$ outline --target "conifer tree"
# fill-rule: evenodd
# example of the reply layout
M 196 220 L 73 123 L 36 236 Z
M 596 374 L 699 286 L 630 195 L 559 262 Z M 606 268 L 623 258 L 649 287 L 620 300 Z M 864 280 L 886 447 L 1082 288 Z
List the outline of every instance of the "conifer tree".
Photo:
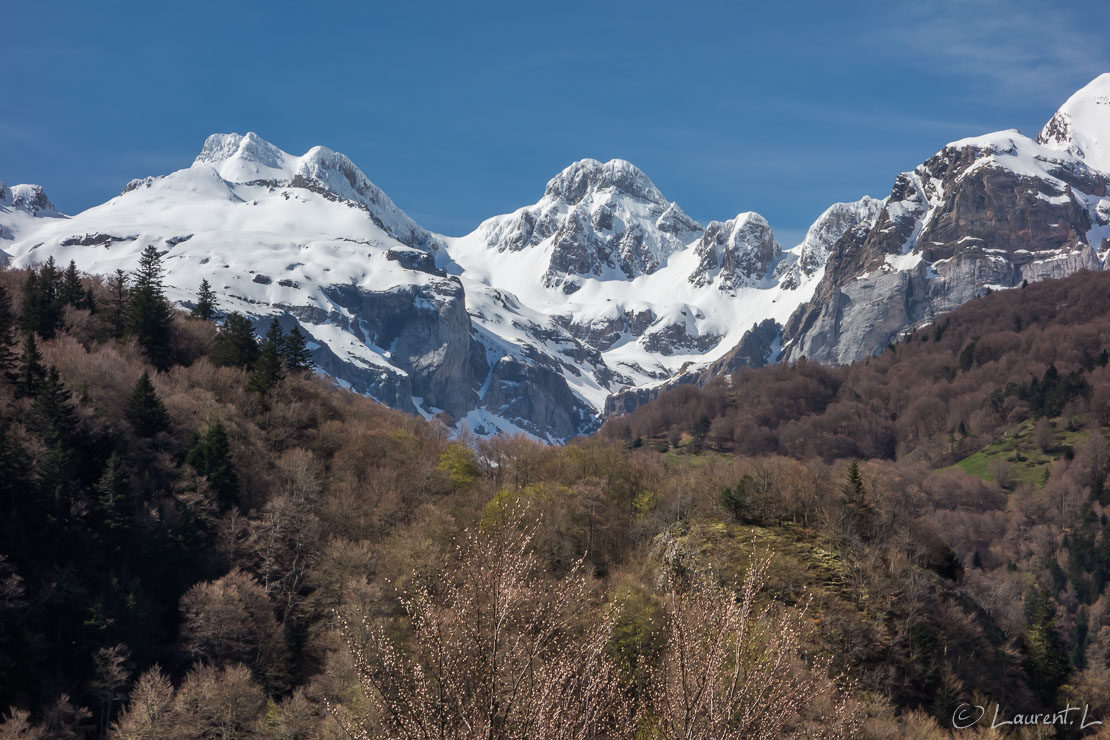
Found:
M 845 482 L 842 487 L 843 503 L 845 509 L 849 516 L 848 519 L 855 534 L 865 540 L 870 538 L 875 520 L 875 512 L 867 498 L 859 468 L 858 461 L 854 460 L 850 463 Z
M 59 443 L 51 446 L 35 468 L 34 480 L 40 492 L 46 496 L 47 505 L 42 507 L 47 517 L 57 519 L 65 516 L 68 496 L 74 491 L 76 478 L 74 467 L 73 456 L 68 445 Z
M 224 323 L 217 335 L 213 356 L 214 361 L 219 365 L 248 369 L 253 366 L 259 355 L 259 347 L 254 335 L 253 327 L 249 319 L 241 313 L 231 312 L 225 318 Z
M 265 395 L 282 380 L 284 375 L 282 359 L 279 353 L 279 347 L 270 336 L 272 332 L 268 332 L 268 337 L 263 344 L 261 351 L 247 384 L 247 390 Z M 277 331 L 280 337 L 280 326 Z
M 30 466 L 28 456 L 10 432 L 10 424 L 8 419 L 0 417 L 0 534 L 4 531 L 7 517 L 16 503 L 15 498 L 22 490 L 26 474 Z
M 211 320 L 215 317 L 216 305 L 216 295 L 209 283 L 206 279 L 202 279 L 198 292 L 196 302 L 191 311 L 191 315 L 202 320 Z
M 19 321 L 19 326 L 22 331 L 29 334 L 37 331 L 42 313 L 41 296 L 37 271 L 33 268 L 28 271 L 23 287 Z
M 267 331 L 263 338 L 263 344 L 270 342 L 277 348 L 279 353 L 284 344 L 284 335 L 279 321 L 277 317 L 273 317 L 268 326 Z
M 170 428 L 170 419 L 166 409 L 156 392 L 148 373 L 144 371 L 135 385 L 126 410 L 126 417 L 137 435 L 144 438 L 152 438 L 160 432 L 168 432 Z
M 1069 670 L 1068 659 L 1065 647 L 1056 630 L 1056 610 L 1050 594 L 1042 586 L 1030 585 L 1023 598 L 1023 608 L 1026 624 L 1026 630 L 1023 636 L 1027 668 L 1034 689 L 1046 701 L 1051 700 L 1062 683 L 1066 680 Z
M 15 342 L 15 319 L 11 309 L 11 300 L 6 291 L 0 286 L 0 373 L 10 381 L 14 382 L 15 376 L 16 357 L 13 349 Z
M 65 387 L 56 368 L 52 366 L 46 371 L 44 379 L 38 384 L 28 418 L 28 425 L 39 437 L 52 446 L 62 446 L 71 442 L 75 438 L 78 427 L 78 419 L 71 402 L 71 394 Z
M 16 397 L 32 397 L 36 391 L 46 374 L 42 356 L 37 346 L 34 333 L 28 333 L 25 338 L 16 373 Z
M 61 304 L 76 307 L 81 307 L 84 301 L 85 294 L 75 262 L 71 260 L 61 277 L 60 287 L 58 299 Z
M 112 327 L 112 336 L 116 339 L 122 338 L 126 329 L 129 297 L 128 274 L 121 269 L 117 269 L 114 275 L 108 279 L 108 285 L 109 295 L 106 307 L 108 324 Z
M 187 453 L 184 461 L 199 474 L 205 476 L 212 491 L 216 493 L 221 503 L 226 506 L 236 503 L 238 495 L 238 481 L 231 458 L 229 438 L 223 424 L 218 421 L 209 428 L 204 436 L 197 439 Z
M 862 501 L 863 495 L 863 485 L 862 478 L 859 471 L 858 461 L 852 460 L 849 466 L 843 490 L 844 495 L 846 500 L 850 502 L 858 502 Z
M 98 534 L 116 547 L 119 543 L 119 536 L 129 523 L 128 498 L 130 491 L 130 481 L 118 455 L 114 453 L 108 459 L 103 473 L 94 488 L 94 505 L 99 525 Z
M 294 325 L 286 337 L 282 351 L 286 366 L 290 372 L 298 372 L 312 369 L 314 365 L 311 354 L 307 347 L 307 340 L 297 324 Z
M 40 270 L 30 269 L 24 285 L 19 324 L 23 331 L 29 333 L 37 333 L 43 338 L 52 338 L 61 323 L 61 309 L 57 297 L 58 282 L 57 273 L 53 266 L 53 258 Z
M 134 335 L 153 365 L 159 370 L 166 370 L 170 364 L 172 312 L 165 298 L 162 280 L 161 258 L 156 248 L 151 244 L 143 250 L 138 267 L 133 277 L 134 285 L 130 297 L 128 316 L 128 330 Z

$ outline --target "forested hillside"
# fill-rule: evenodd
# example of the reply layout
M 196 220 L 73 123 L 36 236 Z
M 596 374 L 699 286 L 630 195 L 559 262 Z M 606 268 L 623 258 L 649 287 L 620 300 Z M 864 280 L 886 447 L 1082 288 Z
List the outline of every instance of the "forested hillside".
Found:
M 220 295 L 199 294 L 191 316 L 171 311 L 162 294 L 159 256 L 150 249 L 137 273 L 102 282 L 53 265 L 0 273 L 0 737 L 206 738 L 211 737 L 943 737 L 960 702 L 1001 703 L 1005 712 L 1051 710 L 1064 698 L 1110 714 L 1110 598 L 1103 593 L 1110 574 L 1106 442 L 1110 275 L 1082 275 L 976 300 L 866 362 L 838 369 L 808 363 L 744 372 L 705 389 L 679 388 L 592 437 L 554 448 L 520 438 L 450 439 L 443 427 L 389 410 L 310 373 L 303 338 L 272 325 L 262 337 L 238 314 L 217 317 Z

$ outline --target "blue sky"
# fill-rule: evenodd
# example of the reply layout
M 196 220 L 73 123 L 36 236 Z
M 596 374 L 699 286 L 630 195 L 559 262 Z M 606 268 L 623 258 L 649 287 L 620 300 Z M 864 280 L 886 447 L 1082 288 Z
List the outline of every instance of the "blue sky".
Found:
M 320 143 L 347 154 L 406 211 L 429 228 L 449 234 L 467 233 L 483 219 L 536 201 L 552 174 L 578 158 L 626 158 L 641 167 L 669 197 L 702 223 L 754 209 L 768 217 L 784 245 L 792 244 L 829 202 L 886 195 L 897 172 L 911 168 L 952 139 L 1009 127 L 1033 134 L 1070 93 L 1110 67 L 1110 2 L 930 1 L 917 2 L 480 2 L 71 2 L 35 3 L 0 0 L 4 61 L 0 84 L 0 181 L 41 183 L 61 210 L 73 213 L 117 195 L 129 179 L 187 167 L 209 133 L 252 130 L 294 154 Z

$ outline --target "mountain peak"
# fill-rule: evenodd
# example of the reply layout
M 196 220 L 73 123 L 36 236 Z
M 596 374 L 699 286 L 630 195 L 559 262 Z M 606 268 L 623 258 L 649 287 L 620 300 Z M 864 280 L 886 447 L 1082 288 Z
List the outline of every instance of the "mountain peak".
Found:
M 560 198 L 573 205 L 583 200 L 587 194 L 605 190 L 614 190 L 637 199 L 663 205 L 669 204 L 659 190 L 644 172 L 626 160 L 612 159 L 604 163 L 592 158 L 586 158 L 571 164 L 548 182 L 545 191 L 545 196 Z
M 440 245 L 437 239 L 417 224 L 395 205 L 347 156 L 323 146 L 314 146 L 301 156 L 292 155 L 268 142 L 252 131 L 244 135 L 236 133 L 219 133 L 210 135 L 193 163 L 192 168 L 212 167 L 222 179 L 232 183 L 251 183 L 259 181 L 273 181 L 302 187 L 307 180 L 340 198 L 366 208 L 380 227 L 404 244 L 421 249 L 435 251 Z
M 1103 73 L 1072 95 L 1045 125 L 1037 139 L 1038 143 L 1050 148 L 1067 151 L 1084 160 L 1089 167 L 1105 172 L 1110 173 L 1110 73 Z
M 192 166 L 213 166 L 224 179 L 234 182 L 246 182 L 263 179 L 284 179 L 292 174 L 291 160 L 297 159 L 266 141 L 252 131 L 243 136 L 237 133 L 215 134 L 208 137 Z
M 30 184 L 19 184 L 8 187 L 0 181 L 0 205 L 8 205 L 15 209 L 24 211 L 33 216 L 44 215 L 56 215 L 57 211 L 55 206 L 48 198 L 42 186 Z

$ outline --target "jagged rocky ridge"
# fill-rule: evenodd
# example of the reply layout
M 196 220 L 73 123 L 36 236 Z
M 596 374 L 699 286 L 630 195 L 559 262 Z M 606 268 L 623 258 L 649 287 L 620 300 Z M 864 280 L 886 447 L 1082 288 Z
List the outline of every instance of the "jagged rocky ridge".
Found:
M 850 229 L 836 242 L 813 298 L 787 322 L 783 337 L 783 359 L 794 360 L 803 357 L 827 363 L 850 363 L 880 350 L 905 330 L 928 322 L 986 290 L 1007 288 L 1048 277 L 1060 277 L 1082 269 L 1103 269 L 1110 244 L 1110 161 L 1103 143 L 1110 140 L 1110 74 L 1104 74 L 1071 97 L 1034 140 L 1012 130 L 954 141 L 914 170 L 900 174 L 873 225 Z
M 295 321 L 311 336 L 317 364 L 339 382 L 399 409 L 467 424 L 481 434 L 520 430 L 554 442 L 595 428 L 601 415 L 625 412 L 676 383 L 697 382 L 744 367 L 803 357 L 840 364 L 880 351 L 891 339 L 984 291 L 1103 265 L 1110 245 L 1109 150 L 1110 75 L 1103 75 L 1068 100 L 1035 141 L 1012 131 L 955 141 L 913 171 L 898 176 L 888 198 L 833 204 L 814 222 L 802 243 L 784 250 L 761 215 L 747 212 L 703 227 L 667 198 L 643 172 L 624 160 L 576 162 L 550 180 L 538 203 L 488 220 L 466 237 L 434 235 L 413 222 L 344 155 L 319 146 L 297 158 L 254 135 L 218 134 L 209 138 L 191 167 L 160 177 L 133 180 L 116 199 L 71 218 L 59 215 L 37 186 L 0 187 L 0 246 L 21 266 L 53 257 L 95 273 L 132 268 L 142 247 L 156 243 L 164 251 L 171 298 L 187 305 L 203 276 L 224 296 L 222 309 L 244 311 L 262 323 L 275 315 L 288 327 Z

